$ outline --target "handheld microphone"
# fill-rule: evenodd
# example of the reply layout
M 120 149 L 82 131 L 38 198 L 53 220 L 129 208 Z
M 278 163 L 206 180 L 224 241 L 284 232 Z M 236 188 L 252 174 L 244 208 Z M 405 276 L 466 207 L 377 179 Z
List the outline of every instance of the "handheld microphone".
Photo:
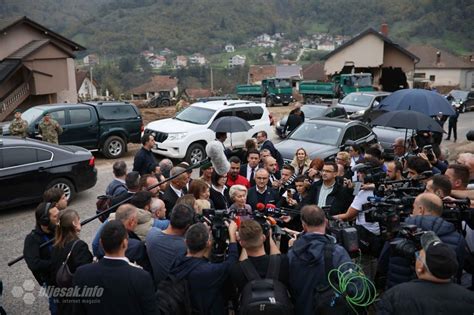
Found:
M 212 141 L 207 144 L 206 149 L 206 153 L 210 160 L 214 169 L 218 175 L 224 175 L 228 173 L 230 169 L 230 164 L 225 155 L 224 150 L 221 143 L 217 141 Z
M 257 203 L 256 206 L 256 210 L 260 212 L 264 212 L 265 208 L 265 205 L 262 203 Z

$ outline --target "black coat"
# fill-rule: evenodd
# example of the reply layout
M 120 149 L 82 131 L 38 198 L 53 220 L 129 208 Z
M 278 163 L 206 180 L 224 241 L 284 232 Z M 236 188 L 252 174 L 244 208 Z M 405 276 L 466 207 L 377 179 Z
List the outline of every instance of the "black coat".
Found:
M 158 164 L 152 152 L 148 150 L 147 150 L 142 147 L 136 154 L 134 158 L 133 171 L 136 171 L 140 173 L 140 175 L 148 174 L 152 173 L 151 172 Z
M 240 167 L 240 175 L 246 178 L 248 178 L 249 175 L 250 177 L 250 174 L 247 174 L 247 168 L 248 164 L 246 163 L 247 164 L 242 164 Z M 255 186 L 255 174 L 259 167 L 257 165 L 254 170 L 254 177 L 249 181 L 250 183 L 250 187 Z
M 381 299 L 376 305 L 376 314 L 380 315 L 431 314 L 472 315 L 474 308 L 474 293 L 458 285 L 451 283 L 435 283 L 423 280 L 417 279 L 396 286 L 387 291 L 383 294 Z
M 130 265 L 126 262 L 122 260 L 113 260 L 105 258 L 94 264 L 89 264 L 78 268 L 74 278 L 74 284 L 81 287 L 86 286 L 89 288 L 97 286 L 103 289 L 103 293 L 100 297 L 91 299 L 100 299 L 100 303 L 86 303 L 74 304 L 74 314 L 106 315 L 148 314 L 157 314 L 158 310 L 154 295 L 154 289 L 152 279 L 149 273 L 139 268 Z
M 327 197 L 326 201 L 326 205 L 330 205 L 329 215 L 336 215 L 341 213 L 345 213 L 351 204 L 354 198 L 353 194 L 353 190 L 345 188 L 342 183 L 340 179 L 337 178 L 332 191 Z M 309 190 L 307 198 L 310 204 L 318 204 L 319 196 L 323 183 L 322 179 L 312 184 Z
M 209 198 L 212 203 L 214 208 L 219 210 L 228 209 L 231 204 L 229 193 L 229 189 L 225 189 L 224 191 L 224 195 L 222 194 L 218 191 L 211 187 L 210 192 L 210 196 Z
M 35 278 L 41 286 L 42 284 L 49 281 L 51 269 L 51 255 L 52 245 L 44 247 L 40 249 L 40 245 L 45 242 L 53 238 L 54 238 L 54 234 L 47 234 L 42 231 L 39 226 L 30 232 L 25 238 L 23 254 L 28 267 L 32 272 Z
M 269 150 L 271 154 L 276 160 L 280 170 L 282 169 L 284 162 L 282 157 L 279 151 L 278 151 L 270 140 L 267 140 L 263 142 L 260 148 L 260 151 L 267 149 Z
M 166 208 L 166 217 L 169 218 L 171 213 L 172 209 L 176 203 L 176 202 L 179 198 L 179 197 L 171 187 L 171 185 L 168 185 L 163 194 L 161 198 L 165 204 Z

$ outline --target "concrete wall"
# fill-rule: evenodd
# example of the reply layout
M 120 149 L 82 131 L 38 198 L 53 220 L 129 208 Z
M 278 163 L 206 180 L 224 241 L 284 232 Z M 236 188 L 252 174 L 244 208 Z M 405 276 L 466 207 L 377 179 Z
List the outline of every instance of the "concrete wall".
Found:
M 326 60 L 324 67 L 326 75 L 333 74 L 342 70 L 346 62 L 354 62 L 355 67 L 374 68 L 381 66 L 384 60 L 384 42 L 376 36 L 372 34 L 368 34 L 337 53 Z
M 67 68 L 67 78 L 66 76 L 67 83 L 67 87 L 57 93 L 57 102 L 62 103 L 60 102 L 77 103 L 77 92 L 75 74 L 75 66 L 74 59 L 70 58 L 66 58 Z
M 460 86 L 461 80 L 461 76 L 462 70 L 458 69 L 420 69 L 418 68 L 414 71 L 417 75 L 416 79 L 418 80 L 422 79 L 429 80 L 431 76 L 435 75 L 435 80 L 431 82 L 431 86 L 435 87 L 436 86 Z M 417 76 L 422 73 L 426 74 L 424 78 Z

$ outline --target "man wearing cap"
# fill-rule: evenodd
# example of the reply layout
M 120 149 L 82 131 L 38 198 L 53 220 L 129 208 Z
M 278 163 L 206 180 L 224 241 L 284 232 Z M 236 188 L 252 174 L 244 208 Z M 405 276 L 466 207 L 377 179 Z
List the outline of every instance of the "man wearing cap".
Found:
M 398 285 L 385 292 L 376 306 L 377 314 L 473 314 L 474 310 L 474 293 L 458 285 L 451 282 L 451 278 L 456 275 L 459 266 L 458 265 L 456 254 L 450 246 L 441 242 L 434 232 L 430 231 L 424 233 L 421 237 L 421 250 L 415 253 L 415 271 L 418 279 Z
M 51 143 L 58 144 L 58 137 L 62 134 L 63 130 L 59 123 L 53 119 L 51 118 L 49 113 L 45 113 L 45 114 L 38 126 L 39 133 L 42 137 L 43 141 L 45 141 Z
M 23 138 L 27 138 L 28 123 L 27 121 L 21 118 L 21 111 L 17 110 L 14 115 L 14 118 L 9 127 L 9 131 L 11 136 L 18 136 Z
M 465 255 L 465 241 L 462 235 L 458 232 L 453 224 L 441 218 L 443 210 L 443 204 L 441 198 L 432 193 L 426 192 L 417 196 L 413 204 L 413 211 L 411 216 L 404 221 L 405 225 L 414 225 L 424 231 L 432 231 L 446 244 L 455 252 L 459 267 L 457 277 L 462 269 Z M 399 255 L 392 251 L 388 241 L 384 247 L 380 256 L 378 268 L 379 275 L 387 275 L 387 288 L 391 288 L 395 285 L 415 279 L 415 273 L 412 267 L 412 261 L 408 258 Z

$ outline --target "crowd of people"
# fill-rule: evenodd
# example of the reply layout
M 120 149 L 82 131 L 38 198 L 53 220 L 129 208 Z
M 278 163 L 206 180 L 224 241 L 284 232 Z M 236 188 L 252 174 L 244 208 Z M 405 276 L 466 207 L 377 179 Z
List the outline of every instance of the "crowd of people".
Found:
M 168 159 L 157 161 L 151 151 L 154 144 L 154 135 L 145 134 L 131 172 L 123 160 L 113 163 L 113 177 L 105 192 L 110 198 L 110 206 L 119 205 L 112 213 L 105 215 L 90 247 L 80 239 L 81 224 L 78 213 L 67 206 L 64 192 L 56 188 L 49 189 L 35 211 L 36 227 L 25 239 L 24 256 L 29 268 L 41 286 L 64 286 L 57 273 L 66 264 L 72 276 L 71 286 L 105 288 L 98 304 L 83 298 L 73 301 L 50 297 L 51 314 L 158 314 L 172 294 L 174 288 L 185 280 L 192 314 L 250 314 L 253 306 L 249 297 L 256 288 L 252 284 L 262 279 L 271 279 L 274 290 L 280 290 L 278 305 L 288 314 L 317 314 L 319 287 L 328 285 L 327 265 L 335 270 L 353 262 L 360 263 L 365 277 L 377 283 L 381 299 L 369 307 L 379 314 L 471 314 L 474 310 L 474 296 L 472 284 L 465 281 L 473 271 L 474 236 L 472 222 L 464 222 L 461 230 L 443 217 L 443 199 L 473 196 L 467 187 L 474 181 L 474 154 L 461 154 L 455 163 L 451 165 L 439 150 L 418 148 L 415 141 L 396 140 L 393 145 L 394 156 L 388 156 L 378 145 L 366 147 L 353 144 L 337 154 L 334 161 L 310 158 L 304 148 L 298 148 L 292 161 L 285 162 L 264 131 L 250 140 L 244 153 L 229 156 L 230 168 L 228 174 L 217 174 L 210 165 L 201 166 L 199 178 L 191 178 L 190 166 L 184 162 L 175 165 Z M 397 256 L 388 242 L 381 237 L 382 230 L 379 223 L 366 221 L 364 206 L 374 194 L 374 179 L 368 172 L 378 168 L 389 180 L 397 182 L 409 177 L 426 189 L 414 199 L 411 215 L 404 222 L 424 231 L 415 260 Z M 202 218 L 208 209 L 227 210 L 236 219 L 226 221 L 227 245 L 223 260 L 212 260 L 213 246 L 212 220 Z M 360 251 L 355 258 L 328 233 L 328 220 L 348 223 L 357 229 Z M 282 232 L 277 235 L 255 218 L 262 206 L 287 210 L 275 220 Z M 43 242 L 55 239 L 51 246 L 39 247 Z

